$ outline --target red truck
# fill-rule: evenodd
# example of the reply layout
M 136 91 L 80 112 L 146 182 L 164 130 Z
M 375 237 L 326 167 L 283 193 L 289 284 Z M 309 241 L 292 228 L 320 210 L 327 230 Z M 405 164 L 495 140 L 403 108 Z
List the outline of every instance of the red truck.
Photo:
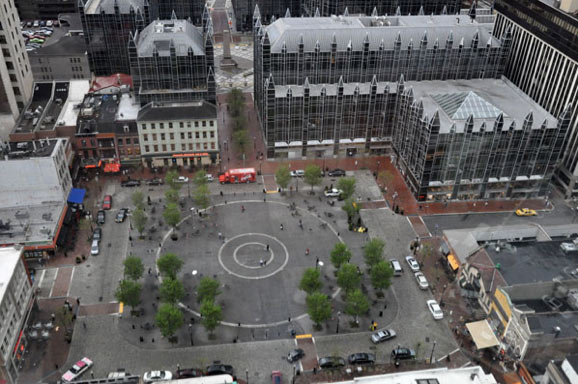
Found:
M 219 175 L 219 181 L 221 184 L 232 183 L 248 183 L 256 181 L 256 172 L 254 168 L 241 168 L 237 169 L 231 169 Z

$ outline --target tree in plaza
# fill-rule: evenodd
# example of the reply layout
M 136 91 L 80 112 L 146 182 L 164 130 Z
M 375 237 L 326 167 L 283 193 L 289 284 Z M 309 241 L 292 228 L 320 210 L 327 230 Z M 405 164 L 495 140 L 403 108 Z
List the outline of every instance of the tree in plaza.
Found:
M 371 283 L 375 290 L 380 293 L 391 285 L 391 279 L 393 276 L 393 272 L 392 268 L 390 264 L 384 260 L 382 260 L 371 267 L 370 275 Z
M 318 330 L 321 326 L 321 323 L 327 320 L 331 317 L 331 304 L 328 296 L 320 292 L 316 292 L 307 296 L 306 301 L 307 308 L 307 312 Z
M 165 182 L 169 187 L 169 188 L 177 191 L 181 189 L 181 184 L 177 182 L 179 176 L 177 171 L 176 170 L 172 170 L 168 172 L 167 173 L 165 177 Z
M 181 215 L 180 211 L 178 207 L 175 203 L 168 203 L 163 213 L 163 217 L 168 225 L 169 225 L 174 228 L 175 228 L 180 221 L 181 219 Z
M 65 332 L 68 332 L 69 327 L 72 325 L 73 321 L 73 315 L 72 313 L 67 306 L 63 306 L 58 309 L 55 314 L 55 320 L 57 324 L 65 328 Z
M 202 317 L 201 321 L 203 325 L 207 330 L 211 334 L 216 327 L 222 319 L 222 308 L 212 300 L 207 299 L 202 302 L 200 309 L 200 312 Z
M 227 98 L 229 113 L 231 116 L 236 117 L 240 115 L 244 112 L 245 108 L 244 109 L 245 100 L 243 94 L 241 90 L 237 88 L 233 88 L 228 95 Z
M 333 249 L 330 253 L 330 260 L 333 265 L 336 269 L 340 269 L 341 265 L 349 262 L 352 256 L 352 255 L 346 244 L 341 242 L 335 244 Z
M 245 153 L 247 145 L 248 145 L 249 141 L 248 135 L 246 129 L 241 129 L 243 130 L 238 130 L 233 133 L 233 140 L 235 144 L 238 148 L 240 152 Z
M 175 303 L 181 300 L 185 295 L 185 290 L 181 281 L 169 277 L 164 279 L 159 290 L 160 294 L 161 300 L 168 303 Z
M 247 120 L 246 116 L 244 114 L 240 114 L 242 115 L 235 116 L 232 121 L 233 121 L 233 132 L 244 131 L 246 131 L 248 123 Z
M 210 277 L 206 276 L 201 279 L 197 288 L 197 300 L 200 304 L 206 300 L 214 301 L 217 296 L 221 293 L 219 290 L 220 285 L 219 281 Z
M 174 253 L 168 253 L 158 258 L 157 265 L 161 274 L 166 277 L 176 279 L 176 275 L 181 269 L 183 265 L 183 261 Z
M 434 246 L 429 242 L 423 242 L 420 251 L 420 253 L 422 257 L 422 262 L 426 260 L 427 258 L 431 257 L 434 253 Z
M 199 185 L 195 188 L 193 197 L 196 204 L 198 208 L 202 209 L 206 209 L 210 204 L 210 194 L 208 186 L 206 184 L 203 184 Z
M 364 247 L 364 254 L 365 262 L 369 270 L 376 264 L 383 260 L 382 255 L 383 257 L 384 248 L 385 244 L 382 240 L 377 238 L 372 238 Z
M 193 179 L 193 184 L 198 187 L 198 186 L 205 185 L 208 183 L 207 177 L 207 173 L 203 170 L 199 170 L 195 175 Z
M 177 204 L 179 200 L 179 191 L 174 189 L 169 189 L 165 191 L 165 197 L 167 204 L 168 204 L 172 203 Z
M 144 272 L 144 266 L 141 259 L 135 256 L 129 256 L 123 261 L 124 269 L 124 275 L 125 277 L 135 281 L 139 280 L 142 276 Z
M 133 203 L 137 209 L 143 209 L 144 207 L 144 197 L 142 192 L 140 191 L 136 191 L 132 193 L 131 198 Z
M 340 178 L 337 184 L 337 188 L 343 191 L 341 195 L 343 199 L 348 199 L 352 197 L 355 191 L 355 185 L 356 181 L 355 178 L 343 177 L 345 178 Z
M 351 198 L 347 199 L 346 199 L 342 208 L 347 214 L 348 216 L 348 220 L 350 223 L 354 216 L 358 213 L 360 208 L 359 207 L 357 203 Z
M 163 303 L 159 308 L 157 313 L 155 317 L 155 321 L 157 326 L 161 332 L 162 336 L 168 338 L 172 341 L 172 337 L 176 332 L 184 323 L 184 318 L 182 313 L 180 309 L 174 304 L 168 303 Z
M 361 277 L 359 272 L 358 267 L 350 263 L 344 263 L 339 269 L 337 273 L 337 282 L 338 286 L 344 290 L 347 295 L 353 290 L 359 288 L 361 281 Z
M 311 186 L 311 192 L 313 192 L 313 187 L 319 185 L 321 182 L 321 171 L 320 167 L 314 164 L 309 164 L 305 169 L 304 178 L 304 182 L 309 185 Z
M 119 285 L 115 293 L 115 296 L 117 300 L 129 306 L 134 310 L 141 302 L 140 298 L 141 294 L 141 285 L 137 282 L 133 280 L 125 280 L 120 281 Z
M 299 289 L 306 292 L 308 294 L 312 294 L 317 291 L 319 291 L 322 287 L 322 283 L 320 279 L 320 271 L 316 268 L 309 268 L 305 270 L 305 271 L 299 285 Z
M 289 169 L 286 165 L 282 165 L 276 170 L 275 175 L 276 181 L 279 186 L 282 190 L 287 188 L 288 185 L 291 179 L 291 177 Z
M 138 208 L 133 212 L 132 217 L 132 222 L 135 226 L 141 237 L 142 237 L 148 217 L 147 216 L 142 208 Z
M 360 289 L 355 289 L 347 294 L 346 303 L 345 313 L 355 317 L 355 323 L 358 324 L 358 316 L 367 313 L 369 310 L 369 303 L 367 299 Z

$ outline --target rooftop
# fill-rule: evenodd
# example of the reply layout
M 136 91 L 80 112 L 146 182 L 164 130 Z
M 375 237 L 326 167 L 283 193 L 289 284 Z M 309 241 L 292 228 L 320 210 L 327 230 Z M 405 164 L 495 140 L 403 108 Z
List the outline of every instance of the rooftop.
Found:
M 57 124 L 64 126 L 75 126 L 80 109 L 75 107 L 82 102 L 86 93 L 88 92 L 90 85 L 88 80 L 74 80 L 70 82 L 68 96 L 60 114 L 57 119 Z
M 529 327 L 532 333 L 554 334 L 556 329 L 559 331 L 557 337 L 562 338 L 573 338 L 578 337 L 578 312 L 566 312 L 562 313 L 546 313 L 527 315 L 526 319 Z
M 284 43 L 288 52 L 294 52 L 298 50 L 299 42 L 303 40 L 305 51 L 313 51 L 318 42 L 321 51 L 329 51 L 334 40 L 337 45 L 337 50 L 346 50 L 350 44 L 353 50 L 362 50 L 364 40 L 368 38 L 370 50 L 377 50 L 382 43 L 385 49 L 393 49 L 396 39 L 400 39 L 402 49 L 406 49 L 411 43 L 417 50 L 423 40 L 430 49 L 437 43 L 444 47 L 448 39 L 452 39 L 455 45 L 463 43 L 465 47 L 469 47 L 476 38 L 480 44 L 490 44 L 495 47 L 500 45 L 500 41 L 492 35 L 494 17 L 484 17 L 482 21 L 472 20 L 468 15 L 438 15 L 434 16 L 339 16 L 308 18 L 281 18 L 264 28 L 269 37 L 271 44 L 271 52 L 281 52 Z
M 55 84 L 52 100 L 48 105 L 46 109 L 45 113 L 40 123 L 37 128 L 38 130 L 43 131 L 52 130 L 57 122 L 57 119 L 61 112 L 63 108 L 64 102 L 67 100 L 69 91 L 69 82 L 59 82 Z
M 174 20 L 156 20 L 145 28 L 141 32 L 136 34 L 135 37 L 138 55 L 147 57 L 152 56 L 154 52 L 158 52 L 159 56 L 169 56 L 171 47 L 174 47 L 176 55 L 183 56 L 188 55 L 189 50 L 193 51 L 194 55 L 205 55 L 203 36 L 201 30 L 186 20 Z
M 120 1 L 116 0 L 87 0 L 85 3 L 85 14 L 97 14 L 103 12 L 109 14 L 114 13 L 114 9 L 115 3 L 117 4 L 121 13 L 129 13 L 131 8 L 132 8 L 136 13 L 137 9 L 143 10 L 144 0 L 124 0 Z
M 90 93 L 96 92 L 100 92 L 110 88 L 116 88 L 125 86 L 131 88 L 133 87 L 132 77 L 130 75 L 119 73 L 108 76 L 102 76 L 94 78 L 90 88 Z
M 4 295 L 21 257 L 22 249 L 18 246 L 16 247 L 10 247 L 0 248 L 0 262 L 2 266 L 0 269 L 0 303 L 3 301 Z
M 30 102 L 26 109 L 20 116 L 14 128 L 13 133 L 24 133 L 33 132 L 38 123 L 39 123 L 44 115 L 44 112 L 50 101 L 52 96 L 54 86 L 54 82 L 46 82 L 40 83 L 36 82 L 34 86 L 33 94 Z
M 0 244 L 44 245 L 52 242 L 56 234 L 61 216 L 65 211 L 65 201 L 36 201 L 38 202 L 22 207 L 14 207 L 0 208 Z M 4 270 L 4 263 L 0 271 Z
M 46 44 L 39 48 L 28 52 L 28 55 L 32 57 L 39 56 L 80 56 L 86 54 L 87 49 L 84 37 L 80 35 L 72 35 L 66 34 L 57 39 L 51 38 L 47 41 L 53 42 L 50 44 Z
M 163 121 L 168 119 L 173 120 L 200 119 L 217 119 L 217 109 L 215 105 L 205 101 L 197 101 L 199 102 L 177 103 L 149 103 L 141 109 L 138 115 L 138 121 Z
M 80 112 L 78 116 L 77 127 L 77 134 L 80 135 L 98 133 L 115 132 L 116 126 L 115 121 L 120 101 L 120 95 L 116 94 L 106 94 L 102 95 L 92 94 L 87 94 L 80 107 Z
M 452 369 L 444 368 L 399 372 L 381 375 L 356 377 L 352 380 L 337 382 L 333 384 L 435 384 L 453 384 L 460 383 L 483 384 L 498 384 L 492 374 L 486 374 L 480 366 L 472 366 L 472 367 L 458 368 Z
M 47 139 L 43 140 L 39 140 L 26 142 L 9 142 L 8 151 L 2 153 L 2 157 L 0 158 L 0 162 L 4 161 L 28 159 L 42 157 L 50 157 L 54 151 L 58 142 L 58 139 Z

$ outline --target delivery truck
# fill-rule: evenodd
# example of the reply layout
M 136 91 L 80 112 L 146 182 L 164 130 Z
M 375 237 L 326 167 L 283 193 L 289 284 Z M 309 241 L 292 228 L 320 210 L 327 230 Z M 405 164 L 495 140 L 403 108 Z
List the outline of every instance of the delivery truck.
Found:
M 254 168 L 241 168 L 237 169 L 231 169 L 219 175 L 219 181 L 221 184 L 234 183 L 250 183 L 256 181 L 256 172 Z

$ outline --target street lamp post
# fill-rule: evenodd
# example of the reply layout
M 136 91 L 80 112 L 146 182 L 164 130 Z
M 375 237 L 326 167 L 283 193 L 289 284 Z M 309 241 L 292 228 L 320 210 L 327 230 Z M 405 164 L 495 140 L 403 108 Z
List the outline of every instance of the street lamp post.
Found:
M 194 346 L 193 334 L 192 331 L 193 327 L 192 323 L 189 323 L 188 328 L 189 326 L 190 340 L 191 346 Z
M 380 165 L 380 161 L 378 160 L 376 164 L 377 165 L 376 168 L 376 175 L 379 175 Z
M 438 343 L 434 340 L 432 349 L 430 357 L 430 364 L 433 364 L 434 350 L 435 352 L 436 343 Z
M 337 314 L 337 319 L 336 334 L 340 333 L 339 332 L 340 319 L 341 313 L 339 310 Z
M 246 384 L 249 384 L 249 373 L 247 368 L 246 371 Z
M 193 207 L 190 208 L 192 223 L 192 227 L 194 230 L 194 224 L 195 208 Z

